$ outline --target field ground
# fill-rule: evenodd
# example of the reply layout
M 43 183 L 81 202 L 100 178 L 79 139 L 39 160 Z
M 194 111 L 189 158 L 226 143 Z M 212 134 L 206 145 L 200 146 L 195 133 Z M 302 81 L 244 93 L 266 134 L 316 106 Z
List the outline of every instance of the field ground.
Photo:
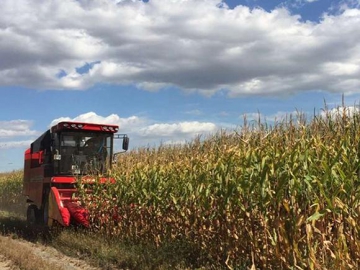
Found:
M 38 269 L 59 270 L 78 270 L 82 269 L 89 270 L 96 270 L 101 268 L 91 266 L 80 258 L 71 257 L 64 254 L 45 242 L 39 241 L 42 237 L 33 232 L 30 232 L 25 223 L 26 222 L 24 218 L 1 211 L 0 214 L 0 223 L 4 234 L 0 236 L 0 269 L 17 269 L 34 270 Z
M 15 266 L 12 262 L 13 261 L 8 260 L 5 256 L 1 255 L 0 256 L 0 269 L 5 270 L 9 270 L 11 269 L 16 270 L 21 268 Z
M 106 269 L 110 270 L 135 269 L 192 269 L 181 265 L 181 260 L 171 255 L 174 251 L 166 250 L 162 252 L 151 247 L 121 243 L 116 241 L 111 242 L 97 234 L 75 228 L 71 228 L 48 231 L 41 228 L 32 228 L 28 227 L 24 216 L 19 214 L 0 210 L 0 270 L 14 269 L 35 270 L 78 270 L 82 269 L 89 270 Z

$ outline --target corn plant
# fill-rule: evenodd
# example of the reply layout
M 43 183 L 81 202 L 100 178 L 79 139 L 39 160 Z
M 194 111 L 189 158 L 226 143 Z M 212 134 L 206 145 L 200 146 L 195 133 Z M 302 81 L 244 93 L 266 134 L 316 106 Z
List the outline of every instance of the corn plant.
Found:
M 222 266 L 231 269 L 359 269 L 360 247 L 359 235 L 360 213 L 360 167 L 360 114 L 350 115 L 340 111 L 336 114 L 325 113 L 309 120 L 303 115 L 289 116 L 284 120 L 270 125 L 259 122 L 252 125 L 246 124 L 236 132 L 221 132 L 205 139 L 199 138 L 184 145 L 139 149 L 122 156 L 112 174 L 117 183 L 110 185 L 95 185 L 93 193 L 82 198 L 91 214 L 93 228 L 120 239 L 148 243 L 160 246 L 165 243 L 180 241 L 191 244 L 194 249 L 200 250 L 199 261 L 211 261 L 214 266 Z
M 23 171 L 13 171 L 15 172 L 4 173 L 0 173 L 0 210 L 4 210 L 18 213 L 23 215 L 24 211 L 24 203 L 25 199 L 22 195 L 22 183 Z

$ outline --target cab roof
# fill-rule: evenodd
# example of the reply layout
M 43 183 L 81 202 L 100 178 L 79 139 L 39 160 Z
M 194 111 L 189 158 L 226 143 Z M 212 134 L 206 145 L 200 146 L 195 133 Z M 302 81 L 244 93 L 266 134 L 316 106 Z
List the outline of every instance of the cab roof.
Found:
M 78 130 L 95 131 L 111 133 L 116 133 L 119 129 L 119 125 L 103 124 L 81 122 L 63 121 L 51 127 L 51 132 L 53 133 L 66 130 Z

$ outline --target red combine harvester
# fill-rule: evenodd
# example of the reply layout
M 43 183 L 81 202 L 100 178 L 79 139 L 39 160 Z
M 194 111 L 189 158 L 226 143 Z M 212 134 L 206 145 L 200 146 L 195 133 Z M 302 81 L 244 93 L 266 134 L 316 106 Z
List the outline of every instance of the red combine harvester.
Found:
M 32 143 L 30 148 L 25 151 L 23 190 L 29 204 L 27 210 L 27 219 L 30 224 L 36 225 L 52 226 L 55 221 L 64 226 L 69 226 L 70 223 L 81 224 L 88 227 L 87 211 L 78 204 L 76 182 L 90 183 L 93 181 L 100 181 L 105 183 L 111 181 L 106 175 L 118 153 L 113 154 L 113 143 L 114 139 L 123 139 L 122 146 L 124 151 L 128 151 L 129 139 L 126 135 L 114 134 L 118 131 L 119 127 L 115 125 L 98 124 L 74 122 L 61 122 L 53 126 Z

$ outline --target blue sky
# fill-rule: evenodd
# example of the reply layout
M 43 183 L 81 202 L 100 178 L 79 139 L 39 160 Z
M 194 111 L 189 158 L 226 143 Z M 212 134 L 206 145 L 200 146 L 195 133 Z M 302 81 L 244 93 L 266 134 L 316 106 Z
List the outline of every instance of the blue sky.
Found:
M 0 111 L 0 172 L 22 168 L 24 151 L 32 141 L 54 123 L 63 119 L 120 124 L 120 132 L 129 134 L 133 148 L 164 143 L 179 143 L 190 140 L 197 135 L 213 133 L 220 129 L 232 130 L 241 126 L 244 113 L 251 119 L 259 113 L 268 123 L 298 110 L 311 115 L 322 110 L 325 99 L 330 109 L 340 105 L 344 94 L 347 107 L 357 105 L 360 97 L 360 0 L 298 0 L 291 1 L 243 0 L 151 0 L 147 1 L 127 0 L 77 0 L 50 1 L 4 0 L 0 2 Z

